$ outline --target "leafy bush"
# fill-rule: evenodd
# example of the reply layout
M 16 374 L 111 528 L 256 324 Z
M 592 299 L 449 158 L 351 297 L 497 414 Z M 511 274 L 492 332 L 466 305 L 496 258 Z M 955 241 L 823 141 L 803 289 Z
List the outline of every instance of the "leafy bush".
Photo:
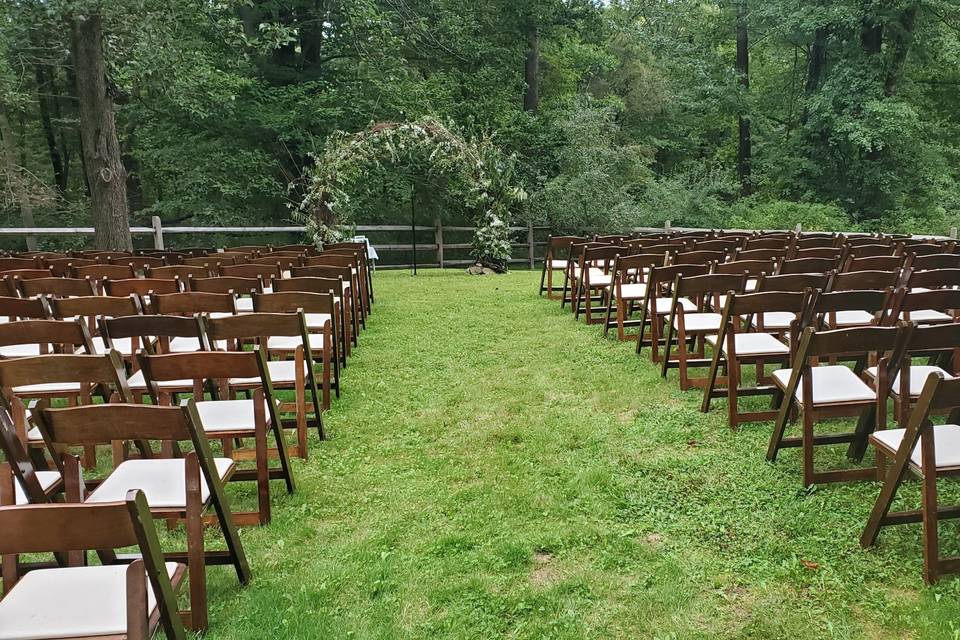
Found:
M 730 207 L 730 211 L 723 226 L 731 228 L 781 230 L 792 230 L 799 223 L 805 231 L 856 231 L 845 211 L 833 204 L 802 203 L 779 200 L 763 201 L 756 199 L 744 199 Z

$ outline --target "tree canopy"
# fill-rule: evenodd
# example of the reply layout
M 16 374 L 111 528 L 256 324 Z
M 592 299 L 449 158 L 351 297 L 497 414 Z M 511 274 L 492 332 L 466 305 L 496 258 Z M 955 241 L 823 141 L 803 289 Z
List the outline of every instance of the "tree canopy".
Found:
M 12 0 L 0 6 L 0 211 L 3 224 L 87 222 L 101 210 L 123 208 L 135 225 L 154 215 L 178 224 L 233 225 L 287 222 L 306 195 L 313 158 L 322 158 L 340 131 L 354 134 L 379 122 L 406 123 L 428 118 L 443 124 L 463 140 L 487 140 L 502 158 L 515 158 L 511 180 L 530 197 L 511 204 L 511 214 L 566 230 L 616 230 L 668 221 L 693 226 L 795 226 L 944 232 L 957 223 L 960 200 L 960 5 L 950 0 L 616 0 L 492 0 L 478 3 L 449 0 L 112 0 Z M 371 171 L 364 188 L 362 222 L 400 220 L 409 194 L 408 174 L 384 165 Z M 92 109 L 113 115 L 118 163 L 104 163 L 98 154 L 112 151 L 84 132 L 84 113 Z M 473 217 L 469 203 L 450 201 L 449 191 L 428 189 L 418 196 L 429 217 Z M 99 40 L 102 69 L 91 68 L 91 40 Z

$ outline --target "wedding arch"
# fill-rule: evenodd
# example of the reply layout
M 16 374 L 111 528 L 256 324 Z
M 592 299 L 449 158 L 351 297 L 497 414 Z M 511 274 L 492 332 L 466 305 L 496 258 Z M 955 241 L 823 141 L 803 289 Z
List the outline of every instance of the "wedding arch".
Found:
M 357 220 L 364 204 L 352 196 L 367 185 L 371 175 L 394 171 L 442 178 L 447 197 L 457 199 L 472 215 L 475 226 L 472 253 L 477 261 L 497 270 L 506 270 L 510 256 L 510 231 L 511 208 L 526 197 L 525 191 L 513 182 L 515 157 L 504 155 L 489 139 L 467 140 L 434 118 L 423 118 L 415 121 L 399 123 L 381 122 L 357 133 L 335 132 L 327 141 L 323 153 L 315 156 L 313 166 L 308 169 L 306 193 L 297 210 L 297 216 L 305 225 L 318 246 L 337 241 Z

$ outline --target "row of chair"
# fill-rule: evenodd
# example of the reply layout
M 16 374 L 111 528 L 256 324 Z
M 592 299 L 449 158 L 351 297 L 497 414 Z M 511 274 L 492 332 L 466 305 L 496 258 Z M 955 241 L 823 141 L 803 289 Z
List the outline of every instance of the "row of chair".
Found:
M 638 355 L 647 346 L 664 379 L 676 368 L 681 389 L 701 389 L 701 410 L 708 413 L 714 400 L 725 397 L 730 428 L 752 422 L 774 422 L 766 457 L 773 462 L 782 448 L 801 448 L 804 485 L 871 479 L 884 484 L 860 543 L 874 545 L 880 526 L 922 521 L 924 526 L 924 579 L 932 583 L 942 574 L 960 571 L 960 559 L 940 558 L 936 521 L 960 515 L 960 509 L 937 505 L 936 479 L 960 470 L 960 319 L 960 263 L 954 242 L 890 237 L 845 238 L 814 237 L 839 254 L 823 257 L 796 255 L 812 248 L 803 236 L 763 234 L 729 239 L 723 233 L 692 237 L 551 239 L 541 279 L 541 293 L 553 294 L 547 274 L 561 270 L 564 280 L 561 308 L 570 303 L 576 318 L 582 305 L 587 322 L 603 323 L 605 336 L 615 326 L 619 340 L 635 340 Z M 889 508 L 908 470 L 922 477 L 923 504 L 919 510 L 891 513 Z M 818 448 L 843 444 L 851 461 L 860 462 L 872 444 L 876 465 L 823 469 L 814 464 Z M 825 422 L 855 417 L 852 429 L 824 430 Z M 753 260 L 742 257 L 753 250 L 781 252 Z M 930 416 L 950 413 L 946 424 L 933 426 Z M 798 436 L 787 435 L 795 420 L 802 425 Z M 599 304 L 600 318 L 590 312 L 590 303 Z M 897 428 L 889 428 L 891 403 Z M 708 371 L 702 378 L 691 373 L 699 367 Z M 727 241 L 735 250 L 717 250 Z M 876 254 L 858 254 L 866 246 Z M 663 250 L 666 241 L 680 242 Z
M 0 601 L 0 637 L 149 637 L 159 628 L 169 637 L 185 637 L 184 628 L 201 631 L 208 627 L 206 566 L 232 565 L 242 586 L 252 575 L 237 527 L 269 524 L 271 517 L 271 484 L 280 481 L 288 494 L 296 489 L 291 456 L 306 458 L 309 429 L 326 438 L 322 413 L 340 393 L 339 375 L 371 310 L 372 289 L 359 246 L 336 276 L 273 271 L 274 265 L 251 263 L 233 266 L 268 267 L 242 275 L 149 277 L 148 268 L 133 277 L 11 277 L 11 295 L 0 300 L 0 446 L 7 464 L 0 467 L 0 547 L 5 596 Z M 182 523 L 185 549 L 168 549 L 158 541 L 155 519 L 176 530 Z M 239 481 L 254 488 L 255 509 L 234 506 L 225 487 Z M 207 549 L 204 527 L 217 525 L 223 541 L 221 549 Z M 189 609 L 180 612 L 176 592 L 188 588 Z M 52 611 L 44 603 L 57 594 L 64 594 Z M 288 444 L 285 431 L 296 432 L 296 444 Z M 109 447 L 110 463 L 102 461 L 103 447 Z M 95 551 L 100 564 L 90 564 L 90 551 Z M 49 553 L 47 561 L 28 554 Z

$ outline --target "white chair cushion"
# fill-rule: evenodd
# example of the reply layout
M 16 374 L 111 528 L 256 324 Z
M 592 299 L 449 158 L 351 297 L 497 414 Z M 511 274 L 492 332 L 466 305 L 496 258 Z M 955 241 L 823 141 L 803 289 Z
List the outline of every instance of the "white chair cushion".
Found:
M 252 430 L 255 428 L 254 413 L 253 399 L 239 399 L 237 400 L 199 401 L 196 405 L 205 432 Z M 269 407 L 265 399 L 264 404 L 264 412 L 266 423 L 270 423 Z
M 267 362 L 267 365 L 271 381 L 274 385 L 285 384 L 293 384 L 296 380 L 296 362 L 293 360 L 286 360 L 276 361 L 272 360 Z M 261 380 L 259 376 L 252 378 L 233 378 L 229 379 L 229 385 L 243 385 L 260 384 Z M 308 368 L 305 361 L 303 368 L 305 374 Z
M 933 430 L 935 454 L 935 463 L 937 470 L 946 470 L 960 468 L 960 425 L 950 424 L 934 425 Z M 890 429 L 873 432 L 870 437 L 874 444 L 879 443 L 894 451 L 898 451 L 905 434 L 906 429 Z M 910 460 L 915 467 L 922 469 L 922 461 L 921 444 L 919 440 L 911 453 Z
M 144 375 L 142 370 L 137 370 L 127 381 L 128 387 L 132 390 L 138 390 L 147 391 L 147 386 L 145 380 Z M 193 380 L 187 379 L 182 380 L 174 380 L 158 381 L 158 386 L 162 389 L 171 388 L 180 389 L 193 387 Z
M 185 460 L 181 458 L 174 459 L 137 459 L 124 461 L 88 496 L 87 502 L 98 503 L 102 502 L 123 501 L 128 491 L 138 489 L 144 492 L 148 505 L 152 508 L 186 508 Z M 214 462 L 220 479 L 224 478 L 234 466 L 234 461 L 227 458 L 216 458 Z M 201 473 L 201 499 L 205 504 L 211 493 L 205 479 Z
M 718 331 L 721 325 L 722 317 L 720 313 L 685 313 L 684 318 L 683 317 L 685 330 L 689 332 Z M 674 318 L 674 326 L 679 329 L 680 317 Z
M 169 353 L 192 353 L 200 350 L 199 338 L 178 336 L 173 338 L 169 342 Z M 219 350 L 226 350 L 228 343 L 224 340 L 219 340 L 214 342 L 213 348 Z
M 842 365 L 812 367 L 813 404 L 818 405 L 861 402 L 873 401 L 876 397 L 874 391 L 850 369 Z M 793 369 L 781 369 L 773 372 L 773 377 L 784 389 L 787 385 Z M 802 401 L 802 377 L 794 395 L 798 401 Z
M 641 283 L 627 283 L 621 285 L 620 289 L 621 291 L 620 298 L 624 300 L 641 300 L 646 296 L 647 286 Z
M 254 309 L 253 304 L 253 299 L 249 297 L 238 297 L 235 302 L 235 306 L 238 312 L 253 312 Z
M 41 569 L 29 572 L 20 579 L 13 590 L 0 602 L 0 640 L 34 640 L 44 638 L 58 638 L 124 635 L 127 631 L 126 565 L 109 565 L 84 567 Z M 148 582 L 147 595 L 148 612 L 151 616 L 156 608 L 156 598 Z M 176 573 L 177 563 L 167 562 L 165 567 L 170 578 Z
M 112 340 L 114 348 L 123 356 L 133 356 L 133 351 L 132 344 L 133 338 L 118 338 Z M 104 339 L 100 335 L 92 338 L 93 345 L 95 354 L 103 354 L 107 353 L 107 348 Z M 84 351 L 79 348 L 78 353 Z
M 36 471 L 36 477 L 42 489 L 45 493 L 51 489 L 56 483 L 60 481 L 60 473 L 56 471 Z M 29 501 L 21 483 L 18 480 L 15 484 L 15 505 L 27 505 Z
M 308 329 L 322 329 L 328 321 L 332 323 L 333 318 L 332 314 L 320 313 L 308 313 L 304 315 Z
M 951 315 L 931 309 L 927 309 L 925 310 L 917 310 L 909 312 L 910 321 L 915 322 L 928 322 L 935 323 L 952 322 L 953 318 Z M 907 314 L 902 312 L 900 315 L 900 319 L 904 319 Z
M 669 315 L 671 311 L 671 307 L 673 303 L 672 298 L 656 298 L 657 315 Z M 697 309 L 696 305 L 688 299 L 679 297 L 678 302 L 685 312 L 695 312 Z
M 770 334 L 762 333 L 736 333 L 735 338 L 735 348 L 737 356 L 774 355 L 783 355 L 789 353 L 789 348 Z M 709 335 L 705 337 L 705 341 L 712 345 L 716 345 L 717 335 Z M 720 352 L 726 353 L 726 338 Z
M 16 345 L 0 346 L 0 356 L 5 357 L 26 357 L 40 355 L 40 346 L 36 344 L 20 344 Z
M 603 270 L 591 268 L 589 273 L 590 287 L 605 287 L 612 284 L 612 275 L 604 273 Z
M 796 317 L 796 314 L 792 312 L 764 312 L 762 315 L 763 325 L 764 329 L 771 330 L 784 330 L 789 329 L 790 325 Z M 755 315 L 751 323 L 755 327 L 759 326 L 759 316 Z
M 47 383 L 18 386 L 12 390 L 16 395 L 28 397 L 32 395 L 47 394 L 53 394 L 66 396 L 79 395 L 81 388 L 81 384 L 77 382 L 56 382 L 52 383 Z
M 911 397 L 919 397 L 929 375 L 936 372 L 942 374 L 945 379 L 951 379 L 954 377 L 939 366 L 919 365 L 910 365 L 910 393 Z M 878 368 L 875 366 L 867 368 L 866 372 L 871 378 L 876 379 Z M 898 374 L 893 384 L 892 388 L 893 392 L 898 393 L 900 386 L 900 375 Z
M 836 312 L 836 327 L 860 326 L 872 324 L 874 320 L 874 314 L 860 310 L 847 310 Z
M 553 270 L 561 270 L 567 267 L 567 260 L 557 260 L 555 259 L 550 261 L 550 268 Z
M 758 279 L 748 279 L 745 286 L 746 291 L 755 291 L 758 284 Z
M 287 351 L 292 351 L 302 344 L 302 339 L 298 336 L 272 336 L 268 338 L 267 345 L 268 350 Z M 312 333 L 308 335 L 311 350 L 322 350 L 324 346 L 324 335 Z

